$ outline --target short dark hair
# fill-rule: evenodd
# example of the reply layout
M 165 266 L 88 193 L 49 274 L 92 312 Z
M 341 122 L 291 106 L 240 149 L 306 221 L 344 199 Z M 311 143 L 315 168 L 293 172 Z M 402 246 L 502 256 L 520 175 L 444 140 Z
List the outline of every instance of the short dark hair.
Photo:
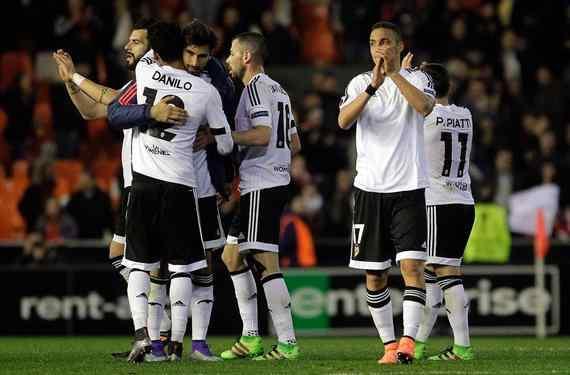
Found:
M 135 30 L 142 30 L 140 29 L 148 30 L 155 22 L 156 24 L 156 20 L 151 18 L 141 18 L 135 22 L 132 29 Z
M 212 51 L 217 45 L 218 38 L 215 33 L 209 26 L 197 19 L 195 19 L 184 27 L 182 31 L 185 41 L 187 46 L 192 45 L 202 46 L 207 45 Z
M 255 32 L 246 32 L 238 34 L 234 38 L 234 40 L 237 40 L 241 43 L 246 45 L 250 48 L 252 53 L 259 62 L 263 63 L 268 55 L 265 39 L 262 34 Z
M 381 21 L 372 25 L 370 32 L 371 32 L 376 29 L 382 28 L 391 30 L 396 34 L 398 41 L 402 41 L 403 37 L 400 29 L 397 25 L 391 22 L 387 21 Z
M 420 66 L 422 71 L 430 76 L 433 82 L 434 88 L 436 94 L 436 98 L 441 98 L 445 97 L 449 94 L 450 88 L 450 76 L 445 66 L 441 64 L 437 63 L 424 63 Z
M 175 22 L 169 22 L 159 21 L 150 26 L 148 33 L 148 37 L 150 44 L 150 46 L 164 61 L 169 62 L 175 61 L 181 59 L 184 47 L 184 39 L 180 27 Z

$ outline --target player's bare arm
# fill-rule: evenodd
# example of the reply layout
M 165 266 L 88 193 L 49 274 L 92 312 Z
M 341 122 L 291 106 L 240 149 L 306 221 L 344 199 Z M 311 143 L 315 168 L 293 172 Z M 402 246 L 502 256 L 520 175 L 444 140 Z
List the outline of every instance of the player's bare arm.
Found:
M 338 118 L 339 127 L 343 129 L 349 129 L 361 114 L 372 95 L 372 91 L 377 90 L 383 83 L 386 75 L 385 74 L 383 66 L 383 60 L 379 59 L 376 63 L 372 71 L 372 80 L 370 84 L 372 90 L 367 90 L 363 92 L 354 100 L 352 102 L 341 108 Z
M 393 81 L 410 105 L 418 112 L 425 116 L 427 116 L 432 110 L 436 100 L 422 92 L 400 75 L 399 70 L 399 55 L 396 48 L 390 47 L 381 51 L 380 53 L 385 62 L 386 75 Z
M 292 155 L 295 155 L 300 152 L 302 147 L 301 145 L 300 138 L 298 135 L 299 134 L 293 134 L 291 137 L 291 141 L 290 146 Z
M 253 128 L 245 131 L 236 131 L 232 132 L 232 137 L 235 143 L 239 145 L 254 146 L 268 146 L 271 136 L 271 127 L 267 126 L 257 126 Z
M 402 68 L 405 69 L 411 69 L 412 67 L 412 62 L 414 55 L 410 52 L 408 52 L 404 57 L 402 60 L 401 65 Z
M 53 56 L 58 66 L 58 72 L 62 81 L 64 81 L 68 92 L 72 101 L 84 119 L 88 120 L 93 119 L 106 117 L 107 109 L 107 105 L 118 96 L 118 91 L 98 84 L 77 74 L 75 68 L 73 61 L 69 53 L 59 49 Z

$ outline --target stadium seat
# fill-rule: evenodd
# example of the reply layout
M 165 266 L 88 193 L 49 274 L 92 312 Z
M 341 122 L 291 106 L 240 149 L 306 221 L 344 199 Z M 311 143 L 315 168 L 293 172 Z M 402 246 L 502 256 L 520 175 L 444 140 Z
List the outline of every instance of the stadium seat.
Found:
M 82 172 L 83 172 L 84 168 L 83 164 L 77 160 L 57 160 L 54 164 L 54 171 L 56 182 L 56 192 L 58 189 L 58 185 L 60 189 L 66 188 L 64 190 L 68 193 L 73 192 L 78 183 Z M 64 193 L 61 190 L 60 193 Z
M 109 192 L 112 182 L 116 178 L 120 164 L 120 160 L 106 159 L 95 161 L 95 163 L 91 167 L 93 175 L 96 180 L 98 186 L 104 191 Z
M 20 159 L 20 160 L 15 161 L 13 164 L 13 179 L 20 182 L 25 182 L 26 186 L 29 181 L 29 174 L 28 176 L 29 168 L 29 164 L 27 160 Z
M 0 91 L 6 90 L 9 86 L 13 85 L 16 78 L 22 74 L 26 74 L 33 75 L 33 66 L 29 51 L 21 50 L 19 51 L 9 51 L 0 55 Z
M 100 138 L 104 135 L 105 135 L 108 130 L 108 127 L 106 119 L 97 119 L 93 120 L 89 120 L 87 123 L 87 130 L 88 138 L 92 140 Z

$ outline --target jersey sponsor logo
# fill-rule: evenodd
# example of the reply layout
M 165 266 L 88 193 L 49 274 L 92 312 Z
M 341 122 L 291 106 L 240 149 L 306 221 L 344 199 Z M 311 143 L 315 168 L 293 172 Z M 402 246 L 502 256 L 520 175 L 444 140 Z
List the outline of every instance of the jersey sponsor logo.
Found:
M 158 70 L 153 73 L 152 78 L 154 80 L 162 83 L 165 85 L 173 87 L 179 89 L 189 91 L 192 86 L 191 82 L 187 81 L 182 82 L 180 78 L 172 77 L 166 74 L 163 74 Z
M 147 144 L 144 145 L 146 150 L 147 151 L 155 155 L 157 155 L 170 156 L 171 154 L 169 151 L 162 149 L 157 145 L 148 146 Z
M 253 119 L 260 117 L 267 117 L 269 116 L 269 112 L 267 111 L 257 111 L 259 112 L 252 113 L 250 117 Z
M 446 118 L 438 116 L 436 119 L 436 126 L 441 126 L 449 128 L 459 128 L 463 129 L 467 128 L 471 128 L 471 120 L 468 118 L 460 118 L 462 119 L 454 118 Z
M 274 166 L 273 168 L 274 172 L 281 173 L 289 173 L 289 166 L 282 165 L 280 166 Z
M 462 191 L 469 191 L 470 189 L 470 184 L 460 181 L 455 181 L 457 182 L 447 180 L 446 183 L 446 188 L 450 191 L 454 189 Z

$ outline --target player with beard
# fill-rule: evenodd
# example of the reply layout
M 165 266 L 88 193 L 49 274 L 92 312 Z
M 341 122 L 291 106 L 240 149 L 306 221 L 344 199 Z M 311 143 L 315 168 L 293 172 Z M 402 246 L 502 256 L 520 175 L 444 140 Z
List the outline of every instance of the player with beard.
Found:
M 67 51 L 59 50 L 52 55 L 56 62 L 60 78 L 64 82 L 68 94 L 72 102 L 84 119 L 89 120 L 106 118 L 108 105 L 120 95 L 128 102 L 136 103 L 136 95 L 128 95 L 136 89 L 135 80 L 131 80 L 118 90 L 100 85 L 84 77 L 77 73 L 71 56 Z M 131 129 L 124 129 L 123 134 L 122 157 L 122 165 L 124 184 L 124 189 L 121 202 L 121 213 L 115 227 L 115 233 L 109 247 L 109 261 L 115 270 L 120 274 L 123 279 L 127 280 L 129 270 L 120 264 L 124 253 L 125 239 L 125 221 L 126 205 L 132 180 L 131 159 Z M 139 60 L 149 49 L 149 44 L 147 36 L 147 30 L 155 21 L 148 19 L 142 19 L 135 24 L 124 49 L 124 55 L 125 63 L 129 71 L 133 72 Z M 185 113 L 181 109 L 171 106 L 166 103 L 159 103 L 149 112 L 156 121 L 170 122 L 169 117 L 175 114 L 179 115 Z

